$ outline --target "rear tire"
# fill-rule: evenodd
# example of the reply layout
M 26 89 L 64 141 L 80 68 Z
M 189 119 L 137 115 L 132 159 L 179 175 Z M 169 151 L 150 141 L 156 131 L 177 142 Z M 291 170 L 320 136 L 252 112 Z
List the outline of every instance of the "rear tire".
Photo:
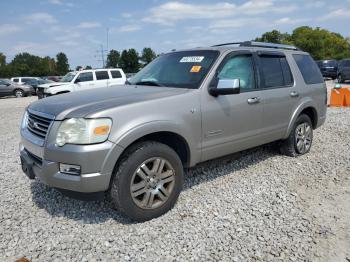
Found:
M 313 130 L 312 123 L 308 115 L 302 114 L 297 119 L 287 139 L 281 142 L 280 151 L 283 154 L 288 156 L 295 157 L 306 154 L 310 151 L 312 145 L 313 137 Z
M 161 216 L 172 208 L 175 204 L 182 189 L 183 181 L 183 165 L 177 153 L 167 145 L 151 141 L 146 141 L 134 145 L 127 150 L 116 169 L 115 174 L 111 183 L 110 196 L 112 204 L 125 216 L 139 222 L 146 221 Z
M 16 89 L 14 92 L 14 94 L 17 98 L 24 97 L 25 96 L 24 91 L 20 89 Z

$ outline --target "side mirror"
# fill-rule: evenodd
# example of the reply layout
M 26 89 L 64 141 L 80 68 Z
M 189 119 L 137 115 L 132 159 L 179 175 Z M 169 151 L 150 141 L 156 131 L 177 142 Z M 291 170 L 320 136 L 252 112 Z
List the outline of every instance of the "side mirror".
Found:
M 220 79 L 217 84 L 216 88 L 210 88 L 209 90 L 211 95 L 215 96 L 222 95 L 239 94 L 240 92 L 240 79 Z
M 78 78 L 74 81 L 74 83 L 78 83 L 82 81 Z

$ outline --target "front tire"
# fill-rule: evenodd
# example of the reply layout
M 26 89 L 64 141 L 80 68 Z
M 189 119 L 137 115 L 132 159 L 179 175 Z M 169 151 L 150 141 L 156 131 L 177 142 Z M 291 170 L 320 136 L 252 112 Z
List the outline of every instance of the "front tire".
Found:
M 127 150 L 116 169 L 115 175 L 113 178 L 110 193 L 112 204 L 125 216 L 130 218 L 135 221 L 141 222 L 161 216 L 172 208 L 175 204 L 182 189 L 183 181 L 183 168 L 181 160 L 175 151 L 166 145 L 157 142 L 149 141 L 136 144 Z
M 289 136 L 286 140 L 282 141 L 280 148 L 281 153 L 288 156 L 295 157 L 306 154 L 310 151 L 312 145 L 313 137 L 313 130 L 312 123 L 308 115 L 302 114 L 297 119 Z

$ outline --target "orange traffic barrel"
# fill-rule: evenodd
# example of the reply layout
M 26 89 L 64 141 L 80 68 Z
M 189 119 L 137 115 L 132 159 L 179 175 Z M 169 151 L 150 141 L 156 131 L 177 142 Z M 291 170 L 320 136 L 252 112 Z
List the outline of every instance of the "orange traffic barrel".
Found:
M 337 107 L 341 107 L 345 105 L 345 96 L 341 89 L 332 89 L 331 91 L 330 106 Z

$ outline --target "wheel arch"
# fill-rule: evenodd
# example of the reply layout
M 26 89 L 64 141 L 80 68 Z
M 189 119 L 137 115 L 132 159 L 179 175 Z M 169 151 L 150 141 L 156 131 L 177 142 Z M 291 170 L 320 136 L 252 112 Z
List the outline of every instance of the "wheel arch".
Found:
M 302 114 L 306 114 L 310 119 L 311 120 L 313 129 L 316 129 L 317 127 L 318 121 L 318 117 L 319 117 L 317 112 L 316 107 L 312 101 L 313 100 L 308 100 L 306 101 L 305 101 L 297 107 L 293 114 L 288 126 L 287 131 L 285 135 L 285 138 L 287 138 L 292 130 L 293 127 L 295 122 L 300 115 Z

